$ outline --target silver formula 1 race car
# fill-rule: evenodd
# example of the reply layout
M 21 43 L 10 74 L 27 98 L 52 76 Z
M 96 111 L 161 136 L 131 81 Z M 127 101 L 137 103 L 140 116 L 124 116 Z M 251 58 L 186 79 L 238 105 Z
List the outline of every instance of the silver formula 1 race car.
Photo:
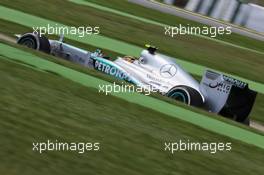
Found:
M 253 106 L 257 93 L 248 88 L 248 84 L 241 81 L 217 72 L 206 70 L 202 78 L 202 81 L 199 83 L 188 73 L 176 63 L 176 59 L 155 52 L 158 48 L 148 45 L 146 50 L 142 51 L 141 55 L 137 58 L 130 56 L 119 57 L 113 61 L 108 58 L 103 56 L 102 52 L 98 49 L 94 52 L 86 51 L 63 42 L 63 36 L 58 40 L 49 40 L 43 36 L 41 37 L 32 33 L 28 33 L 18 36 L 17 43 L 59 57 L 84 66 L 92 68 L 120 79 L 135 84 L 136 86 L 145 87 L 150 86 L 161 94 L 190 105 L 203 108 L 210 112 L 216 113 L 242 123 L 249 124 L 248 116 Z

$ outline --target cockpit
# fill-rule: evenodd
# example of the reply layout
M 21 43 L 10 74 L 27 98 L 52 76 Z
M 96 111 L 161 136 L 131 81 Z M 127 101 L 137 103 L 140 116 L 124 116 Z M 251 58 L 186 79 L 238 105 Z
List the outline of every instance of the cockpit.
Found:
M 122 59 L 128 62 L 133 63 L 137 60 L 139 60 L 135 57 L 131 56 L 124 56 Z

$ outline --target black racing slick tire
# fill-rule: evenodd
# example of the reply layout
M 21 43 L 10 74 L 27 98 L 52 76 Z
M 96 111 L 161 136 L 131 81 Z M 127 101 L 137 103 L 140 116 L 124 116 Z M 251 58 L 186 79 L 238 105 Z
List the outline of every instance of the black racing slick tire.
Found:
M 24 35 L 18 39 L 17 43 L 21 45 L 25 46 L 29 48 L 37 50 L 39 46 L 38 41 L 39 40 L 35 37 L 38 37 L 33 35 L 29 34 L 31 35 L 25 34 L 27 35 Z
M 36 49 L 34 50 L 39 50 L 41 51 L 49 54 L 50 52 L 50 45 L 49 41 L 45 36 L 41 36 L 41 37 L 37 35 L 31 34 L 26 34 L 24 35 L 18 39 L 17 43 L 21 45 L 23 45 L 29 48 Z
M 199 107 L 203 105 L 203 99 L 199 92 L 196 90 L 190 87 L 186 86 L 175 86 L 177 87 L 173 87 L 166 95 L 167 96 L 174 99 L 178 101 L 180 101 L 188 105 L 195 106 Z

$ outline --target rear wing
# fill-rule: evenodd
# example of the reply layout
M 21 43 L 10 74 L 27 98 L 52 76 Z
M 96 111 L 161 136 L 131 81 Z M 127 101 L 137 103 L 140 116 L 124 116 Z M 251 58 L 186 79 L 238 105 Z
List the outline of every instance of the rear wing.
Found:
M 225 117 L 230 118 L 238 122 L 247 123 L 248 117 L 250 113 L 256 98 L 257 92 L 249 89 L 248 84 L 244 82 L 223 74 L 208 70 L 206 70 L 204 74 L 201 82 L 200 87 L 205 96 L 205 104 L 204 108 L 209 111 L 219 114 Z

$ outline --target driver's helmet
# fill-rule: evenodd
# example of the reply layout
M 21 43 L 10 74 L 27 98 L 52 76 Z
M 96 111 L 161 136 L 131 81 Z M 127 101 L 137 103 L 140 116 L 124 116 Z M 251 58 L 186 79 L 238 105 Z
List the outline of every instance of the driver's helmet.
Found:
M 137 58 L 132 56 L 124 56 L 123 59 L 124 60 L 129 62 L 132 63 L 136 60 L 137 60 Z
M 95 56 L 102 57 L 103 54 L 101 49 L 96 49 L 94 53 L 93 53 Z

